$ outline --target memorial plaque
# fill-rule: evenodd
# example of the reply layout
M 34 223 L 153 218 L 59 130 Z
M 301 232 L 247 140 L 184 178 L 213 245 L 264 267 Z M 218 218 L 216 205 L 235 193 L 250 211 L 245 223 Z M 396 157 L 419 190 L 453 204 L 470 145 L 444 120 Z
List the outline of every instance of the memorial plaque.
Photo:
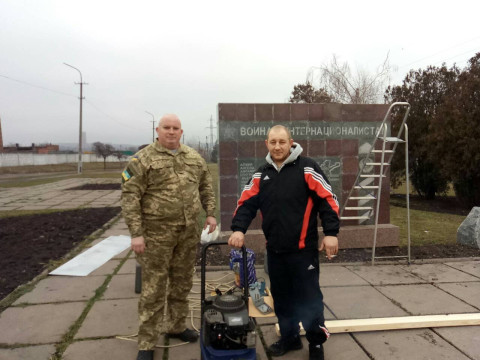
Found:
M 247 183 L 256 170 L 260 165 L 260 159 L 252 158 L 245 158 L 243 159 L 239 159 L 238 166 L 238 190 L 237 197 L 240 197 L 242 191 L 244 187 Z
M 304 121 L 271 123 L 273 122 L 246 122 L 230 121 L 228 122 L 220 122 L 221 126 L 219 130 L 219 135 L 220 141 L 256 141 L 265 140 L 269 129 L 275 125 L 282 125 L 290 129 L 293 140 L 320 140 L 343 139 L 363 139 L 366 141 L 371 141 L 379 129 L 378 122 L 323 122 L 314 121 L 310 122 Z

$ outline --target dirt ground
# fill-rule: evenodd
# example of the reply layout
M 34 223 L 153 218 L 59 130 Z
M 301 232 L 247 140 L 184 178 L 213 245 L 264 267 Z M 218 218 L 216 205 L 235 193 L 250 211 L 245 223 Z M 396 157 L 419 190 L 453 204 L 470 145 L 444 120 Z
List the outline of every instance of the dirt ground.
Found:
M 117 183 L 108 183 L 102 184 L 88 183 L 83 185 L 67 189 L 70 190 L 120 190 L 121 188 L 121 184 Z
M 65 255 L 87 236 L 102 226 L 120 212 L 120 207 L 111 208 L 94 208 L 24 216 L 0 218 L 0 300 L 6 296 L 18 286 L 29 281 L 42 272 L 50 260 L 58 260 Z

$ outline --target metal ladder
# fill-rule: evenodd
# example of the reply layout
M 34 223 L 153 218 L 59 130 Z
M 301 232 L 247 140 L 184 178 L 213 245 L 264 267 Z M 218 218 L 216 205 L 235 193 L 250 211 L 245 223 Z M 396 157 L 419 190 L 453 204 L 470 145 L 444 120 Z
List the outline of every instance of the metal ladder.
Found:
M 386 258 L 407 258 L 408 263 L 410 263 L 410 224 L 409 193 L 408 148 L 408 128 L 406 122 L 410 109 L 410 104 L 406 102 L 395 102 L 389 108 L 377 132 L 363 163 L 360 168 L 355 181 L 340 212 L 340 220 L 356 220 L 360 224 L 368 223 L 374 216 L 374 236 L 372 250 L 372 265 L 374 265 L 375 259 Z M 389 169 L 398 144 L 405 144 L 406 188 L 408 254 L 403 256 L 390 256 L 376 257 L 375 254 L 378 229 L 378 221 L 381 198 L 382 181 Z M 395 107 L 406 107 L 398 133 L 395 137 L 388 136 L 389 130 L 388 124 L 391 113 Z M 343 216 L 344 211 L 357 213 L 353 215 Z M 404 131 L 404 139 L 401 138 Z M 377 148 L 381 145 L 380 149 Z

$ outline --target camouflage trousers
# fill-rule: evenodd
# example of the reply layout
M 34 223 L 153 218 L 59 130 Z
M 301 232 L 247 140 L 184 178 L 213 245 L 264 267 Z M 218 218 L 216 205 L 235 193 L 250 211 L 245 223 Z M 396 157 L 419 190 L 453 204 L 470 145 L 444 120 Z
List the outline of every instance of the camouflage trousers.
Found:
M 146 247 L 144 253 L 137 256 L 137 260 L 142 268 L 142 290 L 138 305 L 139 319 L 138 346 L 139 350 L 149 350 L 154 348 L 162 331 L 170 333 L 179 333 L 185 330 L 185 320 L 189 313 L 187 297 L 192 287 L 194 266 L 195 262 L 197 245 L 199 241 L 199 229 L 197 224 L 189 226 L 181 225 L 156 225 L 154 230 L 147 230 L 144 235 Z M 165 304 L 167 317 L 164 323 Z

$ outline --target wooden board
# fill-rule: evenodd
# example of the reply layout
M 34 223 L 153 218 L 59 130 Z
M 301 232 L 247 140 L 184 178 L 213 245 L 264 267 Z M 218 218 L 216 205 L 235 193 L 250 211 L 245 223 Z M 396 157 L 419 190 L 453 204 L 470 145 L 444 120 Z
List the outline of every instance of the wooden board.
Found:
M 325 325 L 330 333 L 342 333 L 355 332 L 374 331 L 391 330 L 440 327 L 463 326 L 467 326 L 480 325 L 480 313 L 470 313 L 466 314 L 456 314 L 434 315 L 398 317 L 378 318 L 361 319 L 339 320 L 335 320 L 325 321 Z M 279 335 L 279 328 L 277 323 L 276 326 L 277 335 Z

